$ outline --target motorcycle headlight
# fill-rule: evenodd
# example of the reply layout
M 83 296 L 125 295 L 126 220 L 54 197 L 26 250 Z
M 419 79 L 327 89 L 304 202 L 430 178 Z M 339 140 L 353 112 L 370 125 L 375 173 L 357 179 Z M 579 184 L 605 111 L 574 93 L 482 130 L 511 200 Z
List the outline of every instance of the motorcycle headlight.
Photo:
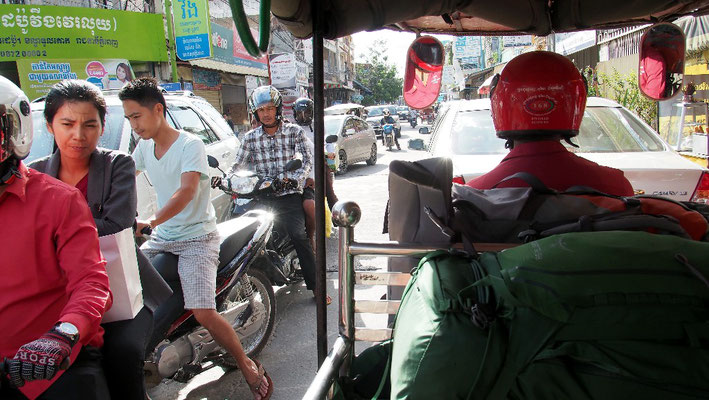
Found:
M 244 176 L 234 175 L 230 177 L 231 190 L 239 194 L 247 194 L 252 193 L 255 189 L 259 179 L 257 176 Z

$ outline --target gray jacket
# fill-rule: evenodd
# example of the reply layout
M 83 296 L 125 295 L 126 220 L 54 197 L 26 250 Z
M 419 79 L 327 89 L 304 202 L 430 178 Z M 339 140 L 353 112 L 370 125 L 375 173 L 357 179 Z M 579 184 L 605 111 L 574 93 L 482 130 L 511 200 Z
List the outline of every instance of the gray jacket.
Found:
M 133 226 L 137 212 L 137 199 L 135 177 L 135 165 L 130 155 L 122 152 L 104 149 L 97 149 L 91 155 L 88 180 L 87 196 L 88 204 L 96 224 L 99 236 L 111 235 Z M 144 304 L 152 311 L 172 294 L 172 291 L 142 252 L 138 250 L 137 254 L 140 274 L 143 290 Z M 60 163 L 60 154 L 58 149 L 51 155 L 32 162 L 28 166 L 53 177 L 58 178 Z

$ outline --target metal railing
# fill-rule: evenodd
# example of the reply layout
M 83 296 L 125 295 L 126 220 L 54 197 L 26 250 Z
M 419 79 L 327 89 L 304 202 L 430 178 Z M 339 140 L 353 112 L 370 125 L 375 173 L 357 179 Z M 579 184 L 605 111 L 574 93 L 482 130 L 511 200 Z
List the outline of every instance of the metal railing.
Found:
M 411 278 L 410 273 L 392 272 L 355 272 L 355 256 L 416 257 L 421 257 L 436 250 L 460 250 L 464 247 L 459 243 L 446 246 L 391 242 L 357 242 L 354 238 L 354 227 L 361 219 L 361 210 L 355 202 L 347 201 L 338 201 L 332 209 L 332 220 L 334 225 L 338 227 L 339 237 L 338 271 L 339 295 L 339 335 L 302 400 L 319 400 L 331 398 L 333 382 L 340 376 L 347 376 L 354 356 L 354 341 L 381 342 L 392 337 L 392 330 L 388 328 L 367 328 L 355 326 L 355 313 L 384 314 L 397 314 L 401 300 L 355 300 L 354 295 L 355 285 L 406 286 Z M 498 251 L 516 246 L 514 244 L 496 243 L 473 243 L 477 252 Z

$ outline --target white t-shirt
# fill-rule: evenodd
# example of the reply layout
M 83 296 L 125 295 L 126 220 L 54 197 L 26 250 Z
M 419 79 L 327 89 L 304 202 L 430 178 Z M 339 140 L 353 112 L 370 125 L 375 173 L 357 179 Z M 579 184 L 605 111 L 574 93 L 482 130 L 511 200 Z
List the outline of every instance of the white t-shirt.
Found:
M 216 222 L 215 211 L 210 199 L 210 179 L 205 144 L 197 137 L 181 130 L 179 136 L 159 161 L 155 156 L 155 143 L 151 140 L 143 140 L 139 141 L 132 155 L 138 171 L 144 171 L 148 176 L 157 194 L 157 204 L 159 208 L 163 207 L 181 186 L 181 175 L 186 172 L 200 172 L 200 177 L 197 193 L 190 203 L 178 214 L 156 227 L 155 233 L 160 239 L 173 241 L 190 239 L 210 233 L 216 230 Z

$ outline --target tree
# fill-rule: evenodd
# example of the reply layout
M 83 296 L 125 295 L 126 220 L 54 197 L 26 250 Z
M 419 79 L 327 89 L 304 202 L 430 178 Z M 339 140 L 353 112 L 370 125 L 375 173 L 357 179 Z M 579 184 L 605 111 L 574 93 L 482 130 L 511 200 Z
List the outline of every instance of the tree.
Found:
M 388 57 L 386 54 L 386 42 L 378 39 L 370 49 L 370 53 L 366 59 L 366 63 L 356 65 L 356 79 L 373 92 L 370 94 L 364 94 L 362 104 L 366 106 L 375 104 L 388 103 L 393 103 L 402 95 L 403 85 L 403 80 L 397 77 L 397 73 L 395 65 L 388 63 Z

